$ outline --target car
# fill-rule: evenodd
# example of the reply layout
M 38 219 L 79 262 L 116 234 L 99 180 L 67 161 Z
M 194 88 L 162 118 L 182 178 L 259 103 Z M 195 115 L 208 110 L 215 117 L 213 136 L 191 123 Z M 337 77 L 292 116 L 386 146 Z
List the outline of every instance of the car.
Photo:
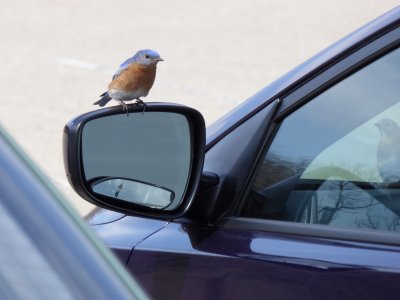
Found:
M 386 299 L 398 297 L 400 290 L 400 130 L 400 7 L 396 7 L 321 52 L 263 89 L 215 122 L 206 129 L 201 113 L 189 107 L 171 103 L 147 103 L 145 113 L 140 105 L 129 105 L 129 115 L 119 106 L 101 109 L 77 116 L 65 126 L 63 135 L 65 169 L 69 182 L 80 196 L 99 207 L 88 216 L 87 221 L 154 299 Z
M 92 233 L 90 229 L 51 185 L 45 175 L 41 174 L 29 159 L 19 148 L 8 134 L 0 126 L 0 228 L 3 232 L 0 236 L 0 299 L 149 299 L 143 291 L 114 257 L 109 249 Z

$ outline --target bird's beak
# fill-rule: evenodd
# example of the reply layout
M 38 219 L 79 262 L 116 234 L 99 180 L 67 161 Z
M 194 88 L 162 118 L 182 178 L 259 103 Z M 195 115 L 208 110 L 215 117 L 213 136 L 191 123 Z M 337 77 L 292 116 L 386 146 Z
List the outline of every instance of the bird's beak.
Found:
M 164 61 L 161 57 L 156 59 L 154 60 L 156 61 Z

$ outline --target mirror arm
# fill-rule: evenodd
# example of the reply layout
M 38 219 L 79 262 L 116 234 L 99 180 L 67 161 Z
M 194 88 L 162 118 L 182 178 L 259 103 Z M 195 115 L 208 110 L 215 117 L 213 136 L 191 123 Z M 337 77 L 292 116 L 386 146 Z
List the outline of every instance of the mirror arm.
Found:
M 217 185 L 218 185 L 219 181 L 219 177 L 215 174 L 211 172 L 203 172 L 200 178 L 198 192 L 201 192 Z

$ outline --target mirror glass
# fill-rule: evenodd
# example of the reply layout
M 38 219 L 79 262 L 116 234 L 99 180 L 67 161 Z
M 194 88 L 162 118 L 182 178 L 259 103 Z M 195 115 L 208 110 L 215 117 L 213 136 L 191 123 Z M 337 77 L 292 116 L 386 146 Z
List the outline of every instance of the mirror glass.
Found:
M 89 121 L 84 126 L 82 132 L 82 161 L 87 185 L 94 193 L 107 196 L 118 200 L 142 205 L 157 209 L 172 210 L 178 206 L 182 199 L 185 192 L 189 176 L 191 163 L 191 136 L 189 124 L 185 116 L 176 113 L 164 112 L 135 113 L 107 116 Z
M 165 188 L 151 184 L 130 179 L 109 177 L 94 180 L 91 186 L 92 190 L 96 193 L 112 197 L 145 205 L 154 208 L 164 209 L 171 205 L 175 197 L 174 192 Z

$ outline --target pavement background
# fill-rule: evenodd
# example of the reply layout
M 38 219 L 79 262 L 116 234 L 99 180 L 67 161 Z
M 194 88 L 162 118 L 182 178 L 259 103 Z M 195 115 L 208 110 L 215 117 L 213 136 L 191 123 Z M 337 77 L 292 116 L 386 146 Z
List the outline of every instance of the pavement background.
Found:
M 150 48 L 157 50 L 166 61 L 159 64 L 156 82 L 145 101 L 166 101 L 180 103 L 196 108 L 202 113 L 209 124 L 269 83 L 340 38 L 399 4 L 393 0 L 301 0 L 195 1 L 173 0 L 168 1 L 136 0 L 105 1 L 91 0 L 18 0 L 10 1 L 0 0 L 0 85 L 1 89 L 0 110 L 0 122 L 13 136 L 83 216 L 93 207 L 76 195 L 68 185 L 63 168 L 61 140 L 63 126 L 70 119 L 79 114 L 96 109 L 92 104 L 105 89 L 117 67 L 139 49 Z

